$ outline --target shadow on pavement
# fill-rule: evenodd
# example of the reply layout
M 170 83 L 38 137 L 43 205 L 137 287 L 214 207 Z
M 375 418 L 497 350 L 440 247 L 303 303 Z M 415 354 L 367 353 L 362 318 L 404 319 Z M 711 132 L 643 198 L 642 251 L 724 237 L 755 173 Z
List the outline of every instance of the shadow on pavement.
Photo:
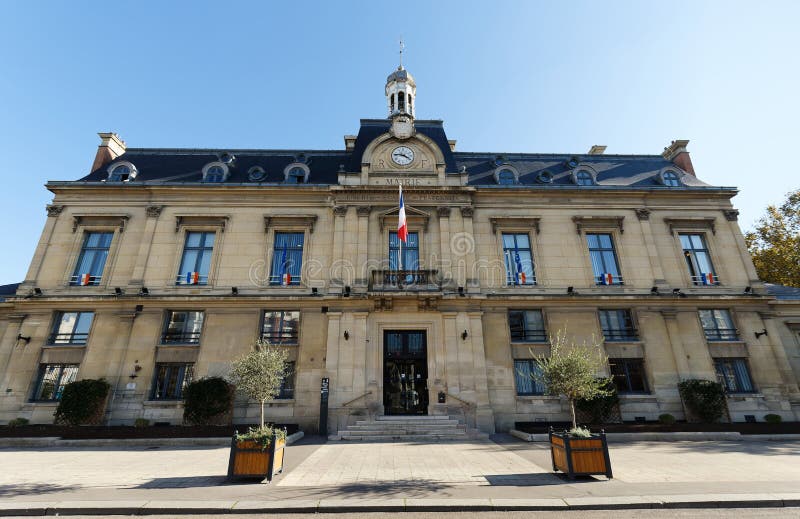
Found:
M 156 478 L 141 484 L 129 488 L 147 489 L 166 488 L 191 488 L 217 486 L 226 483 L 226 476 L 212 475 L 207 476 L 175 477 Z
M 492 475 L 483 475 L 491 486 L 529 486 L 552 485 L 558 485 L 566 483 L 580 483 L 596 481 L 594 478 L 582 480 L 580 479 L 570 480 L 560 477 L 560 475 L 547 473 L 534 473 L 530 474 L 514 474 Z
M 7 497 L 15 497 L 29 495 L 40 495 L 50 493 L 81 489 L 83 487 L 76 485 L 61 485 L 53 484 L 31 483 L 23 483 L 19 484 L 0 485 L 0 496 Z

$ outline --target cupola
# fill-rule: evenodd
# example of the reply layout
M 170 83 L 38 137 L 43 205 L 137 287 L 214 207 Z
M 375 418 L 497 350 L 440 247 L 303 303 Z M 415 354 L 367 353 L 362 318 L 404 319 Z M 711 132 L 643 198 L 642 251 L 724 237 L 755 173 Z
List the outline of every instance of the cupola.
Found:
M 389 117 L 402 114 L 411 116 L 413 118 L 415 114 L 416 92 L 416 87 L 414 78 L 401 64 L 393 73 L 388 76 L 385 89 Z

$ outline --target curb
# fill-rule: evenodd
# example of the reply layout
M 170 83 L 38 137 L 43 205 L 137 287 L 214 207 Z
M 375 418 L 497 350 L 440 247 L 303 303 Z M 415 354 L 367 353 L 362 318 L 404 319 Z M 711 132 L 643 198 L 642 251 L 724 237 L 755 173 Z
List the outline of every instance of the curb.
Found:
M 800 434 L 781 434 L 747 435 L 732 431 L 723 431 L 719 432 L 651 432 L 629 433 L 605 433 L 609 442 L 662 441 L 668 442 L 679 441 L 787 441 L 800 440 Z M 548 442 L 548 434 L 533 434 L 513 429 L 508 433 L 514 437 L 527 442 Z
M 44 437 L 28 438 L 0 438 L 0 448 L 29 447 L 33 448 L 52 447 L 117 447 L 121 448 L 140 447 L 226 447 L 230 445 L 231 437 L 187 438 L 150 438 L 128 439 L 87 439 L 83 440 L 71 439 L 63 439 L 59 437 Z M 298 432 L 287 436 L 287 446 L 292 444 L 304 437 L 302 430 Z
M 237 514 L 324 513 L 395 512 L 510 511 L 557 511 L 644 509 L 765 508 L 800 507 L 800 493 L 792 494 L 714 494 L 602 497 L 583 497 L 556 499 L 450 499 L 419 498 L 375 500 L 371 499 L 288 500 L 262 501 L 187 501 L 183 503 L 171 501 L 84 501 L 0 503 L 0 516 L 91 515 Z

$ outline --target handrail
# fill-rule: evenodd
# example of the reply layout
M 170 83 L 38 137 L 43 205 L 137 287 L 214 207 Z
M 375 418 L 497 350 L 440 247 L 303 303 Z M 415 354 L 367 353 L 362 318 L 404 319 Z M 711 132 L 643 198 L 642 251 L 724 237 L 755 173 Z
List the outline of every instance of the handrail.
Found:
M 358 400 L 372 394 L 372 391 L 369 391 L 343 404 L 342 405 L 341 407 L 345 407 Z
M 446 392 L 447 396 L 451 397 L 460 402 L 464 404 L 468 407 L 471 407 L 475 405 L 474 403 L 466 401 L 456 396 Z

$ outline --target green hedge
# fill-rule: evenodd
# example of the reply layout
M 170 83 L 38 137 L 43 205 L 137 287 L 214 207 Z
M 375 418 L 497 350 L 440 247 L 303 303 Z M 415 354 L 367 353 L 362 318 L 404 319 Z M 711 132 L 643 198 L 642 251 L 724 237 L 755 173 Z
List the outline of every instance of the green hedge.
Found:
M 615 409 L 619 402 L 619 398 L 616 387 L 611 379 L 606 379 L 606 383 L 602 387 L 610 393 L 604 396 L 599 396 L 589 400 L 580 399 L 575 401 L 575 406 L 591 423 L 595 424 L 606 423 L 613 415 Z
M 680 382 L 678 386 L 682 400 L 691 413 L 704 422 L 709 423 L 713 423 L 718 421 L 725 416 L 727 407 L 725 392 L 723 386 L 719 383 L 714 381 L 699 379 L 692 379 Z
M 95 425 L 102 422 L 105 411 L 107 398 L 111 385 L 104 379 L 84 379 L 70 383 L 65 386 L 59 403 L 55 413 L 55 423 L 71 425 Z
M 185 387 L 183 392 L 184 406 L 184 413 L 183 418 L 185 423 L 191 425 L 226 425 L 232 423 L 232 410 L 234 391 L 234 387 L 221 377 L 208 377 L 192 382 Z

